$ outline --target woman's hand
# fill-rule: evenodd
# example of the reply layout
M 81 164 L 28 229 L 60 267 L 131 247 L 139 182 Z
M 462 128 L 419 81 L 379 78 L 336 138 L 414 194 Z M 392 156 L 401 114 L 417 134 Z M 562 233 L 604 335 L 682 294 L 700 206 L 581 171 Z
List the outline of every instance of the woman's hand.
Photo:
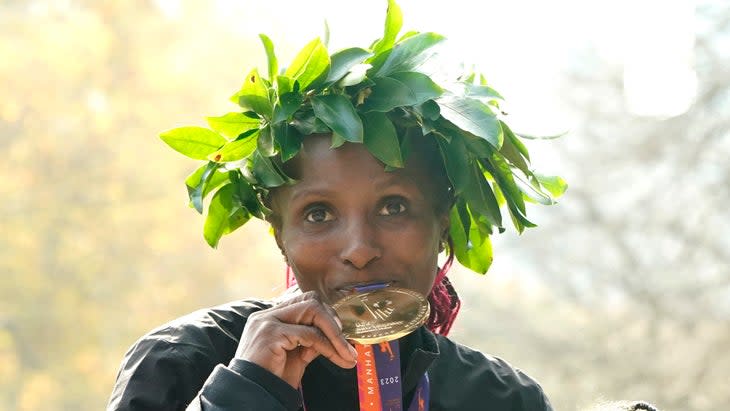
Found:
M 341 324 L 333 309 L 320 301 L 316 293 L 311 291 L 297 296 L 274 307 L 253 314 L 249 317 L 236 353 L 236 357 L 257 364 L 281 378 L 293 387 L 298 389 L 306 366 L 319 355 L 323 355 L 336 365 L 345 368 L 351 368 L 356 365 L 357 352 L 344 338 L 341 331 Z

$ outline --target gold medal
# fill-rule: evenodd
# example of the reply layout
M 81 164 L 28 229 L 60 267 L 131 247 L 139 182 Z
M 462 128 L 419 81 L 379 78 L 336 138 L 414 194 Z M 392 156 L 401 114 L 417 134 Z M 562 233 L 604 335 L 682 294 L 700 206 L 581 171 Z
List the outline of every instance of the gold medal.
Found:
M 335 310 L 342 323 L 344 337 L 359 344 L 373 344 L 397 339 L 410 333 L 426 322 L 430 313 L 430 306 L 428 300 L 422 295 L 412 290 L 395 287 L 386 287 L 377 290 L 352 294 L 338 301 L 332 306 Z

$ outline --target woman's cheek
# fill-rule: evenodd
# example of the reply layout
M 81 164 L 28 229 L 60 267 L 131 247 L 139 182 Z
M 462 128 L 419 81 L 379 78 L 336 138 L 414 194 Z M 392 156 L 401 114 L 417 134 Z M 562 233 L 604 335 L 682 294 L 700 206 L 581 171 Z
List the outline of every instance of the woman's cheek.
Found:
M 299 235 L 292 233 L 292 238 L 285 243 L 284 251 L 287 259 L 287 263 L 292 267 L 296 275 L 299 286 L 304 291 L 310 291 L 318 288 L 322 276 L 326 271 L 324 266 L 328 260 L 327 255 L 326 247 L 320 242 L 310 238 L 306 234 L 300 233 Z

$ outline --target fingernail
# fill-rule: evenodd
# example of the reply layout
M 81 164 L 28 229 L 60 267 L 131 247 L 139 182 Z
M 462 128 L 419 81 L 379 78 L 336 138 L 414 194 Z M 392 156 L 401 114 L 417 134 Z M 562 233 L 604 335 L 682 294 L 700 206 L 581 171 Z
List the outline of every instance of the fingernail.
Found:
M 349 349 L 355 359 L 357 359 L 358 355 L 357 351 L 353 346 L 348 344 Z
M 334 318 L 340 330 L 344 329 L 343 328 L 343 326 L 340 319 L 336 316 Z

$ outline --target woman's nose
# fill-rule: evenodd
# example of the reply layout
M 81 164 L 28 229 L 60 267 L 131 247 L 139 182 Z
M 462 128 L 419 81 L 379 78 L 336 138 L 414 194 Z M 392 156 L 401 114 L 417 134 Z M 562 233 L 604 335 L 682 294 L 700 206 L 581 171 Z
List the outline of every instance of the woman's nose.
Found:
M 362 269 L 375 260 L 382 256 L 382 250 L 376 235 L 376 229 L 373 224 L 365 219 L 357 219 L 349 221 L 343 236 L 343 241 L 341 251 L 341 260 L 346 264 L 351 265 L 357 269 Z

